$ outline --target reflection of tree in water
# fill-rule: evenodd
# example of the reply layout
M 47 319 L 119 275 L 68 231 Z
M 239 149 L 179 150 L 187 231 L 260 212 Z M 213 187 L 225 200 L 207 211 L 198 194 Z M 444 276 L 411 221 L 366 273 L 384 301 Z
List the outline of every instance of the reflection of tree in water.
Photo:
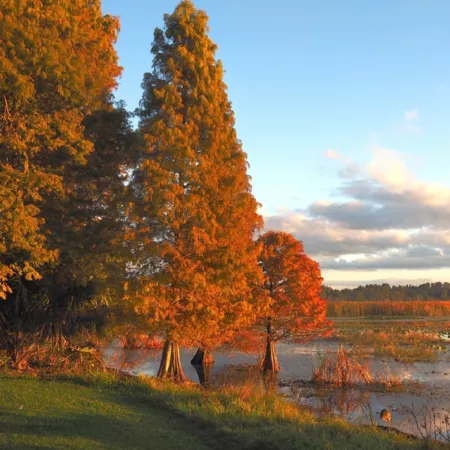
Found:
M 277 388 L 278 377 L 276 373 L 261 373 L 257 365 L 233 365 L 231 364 L 222 366 L 218 372 L 213 373 L 213 365 L 193 365 L 197 373 L 201 385 L 205 387 L 210 385 L 221 386 L 249 386 L 256 390 L 261 390 L 267 392 L 276 392 Z
M 130 350 L 124 349 L 119 347 L 114 349 L 108 357 L 107 365 L 121 370 L 132 370 L 146 362 L 151 359 L 156 359 L 159 355 L 159 351 L 154 349 L 136 349 Z
M 211 364 L 204 364 L 202 365 L 193 365 L 196 371 L 199 378 L 199 382 L 202 386 L 207 387 L 211 384 L 211 378 L 213 365 Z
M 263 386 L 265 391 L 268 392 L 272 393 L 276 393 L 278 384 L 278 373 L 276 372 L 262 372 L 261 375 Z
M 356 414 L 358 415 L 362 413 L 362 406 L 369 403 L 370 396 L 370 392 L 363 392 L 355 390 L 340 390 L 327 393 L 323 397 L 319 397 L 320 403 L 319 412 L 327 412 L 332 414 L 336 414 L 342 417 L 346 417 L 347 418 Z
M 290 390 L 291 396 L 304 405 L 305 399 L 309 399 L 308 404 L 313 408 L 315 413 L 323 417 L 338 415 L 347 419 L 356 415 L 362 415 L 364 412 L 364 408 L 370 401 L 370 392 L 354 390 L 345 390 L 313 389 L 291 385 Z
M 225 364 L 218 372 L 214 374 L 214 385 L 242 385 L 250 383 L 257 385 L 261 385 L 261 375 L 258 366 L 254 365 L 247 365 Z

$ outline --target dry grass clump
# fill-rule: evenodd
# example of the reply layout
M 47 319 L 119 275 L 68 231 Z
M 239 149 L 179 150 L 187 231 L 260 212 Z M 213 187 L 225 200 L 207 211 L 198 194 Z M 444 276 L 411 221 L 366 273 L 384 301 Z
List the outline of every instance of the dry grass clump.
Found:
M 367 363 L 361 364 L 350 352 L 341 345 L 336 353 L 328 348 L 320 357 L 320 364 L 314 368 L 312 381 L 316 383 L 329 385 L 339 387 L 348 387 L 358 385 L 371 385 L 371 389 L 381 389 L 391 391 L 397 391 L 403 388 L 403 383 L 400 377 L 392 373 L 387 363 L 383 372 L 373 375 L 370 370 Z
M 293 423 L 314 423 L 316 420 L 313 414 L 300 408 L 294 403 L 288 402 L 274 391 L 258 388 L 254 383 L 250 382 L 237 386 L 229 385 L 216 389 L 205 390 L 200 388 L 197 383 L 189 382 L 181 384 L 177 384 L 143 376 L 138 378 L 141 383 L 148 386 L 153 390 L 153 394 L 158 400 L 166 402 L 178 411 L 190 416 L 194 415 L 209 421 L 213 419 L 218 421 L 223 425 L 230 424 L 238 420 L 248 424 L 258 422 L 262 419 L 273 421 L 281 420 Z
M 375 378 L 377 383 L 381 385 L 388 391 L 396 391 L 402 389 L 403 385 L 402 379 L 398 376 L 392 373 L 388 365 L 386 363 L 384 373 L 377 374 Z
M 356 360 L 351 357 L 349 351 L 340 345 L 337 353 L 327 350 L 322 354 L 319 366 L 314 368 L 312 382 L 330 384 L 341 387 L 351 386 L 357 384 L 371 384 L 374 379 L 366 363 L 362 365 Z

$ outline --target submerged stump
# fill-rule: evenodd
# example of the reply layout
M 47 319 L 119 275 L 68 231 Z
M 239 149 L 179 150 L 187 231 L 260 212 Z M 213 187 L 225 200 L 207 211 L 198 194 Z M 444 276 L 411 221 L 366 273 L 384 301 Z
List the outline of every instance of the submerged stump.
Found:
M 207 350 L 199 348 L 194 356 L 191 361 L 191 364 L 195 366 L 202 365 L 211 365 L 215 363 L 213 356 L 211 352 Z

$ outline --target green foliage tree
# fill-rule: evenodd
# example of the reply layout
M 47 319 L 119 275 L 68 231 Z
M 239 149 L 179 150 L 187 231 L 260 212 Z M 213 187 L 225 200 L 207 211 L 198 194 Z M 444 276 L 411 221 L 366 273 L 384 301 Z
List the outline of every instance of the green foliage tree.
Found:
M 136 224 L 136 234 L 133 238 L 137 244 L 139 285 L 133 299 L 137 301 L 136 309 L 148 317 L 148 323 L 153 332 L 163 335 L 166 339 L 159 375 L 183 379 L 183 374 L 179 359 L 179 344 L 199 346 L 202 354 L 221 342 L 231 339 L 233 331 L 247 325 L 253 310 L 250 280 L 260 277 L 253 237 L 254 230 L 261 225 L 247 170 L 246 156 L 236 135 L 234 116 L 226 91 L 221 62 L 215 59 L 216 45 L 208 38 L 207 14 L 195 8 L 190 1 L 182 1 L 171 15 L 164 15 L 165 30 L 156 29 L 152 49 L 154 70 L 144 76 L 139 128 L 144 141 L 144 147 L 133 181 L 135 200 L 133 218 Z
M 126 274 L 126 263 L 131 256 L 123 242 L 126 225 L 126 185 L 129 171 L 134 161 L 135 139 L 129 121 L 129 115 L 121 104 L 115 106 L 109 101 L 105 101 L 103 107 L 88 116 L 83 122 L 86 138 L 93 143 L 93 151 L 86 157 L 87 163 L 82 165 L 74 164 L 68 165 L 64 177 L 68 191 L 64 198 L 53 198 L 42 208 L 46 220 L 43 228 L 47 231 L 49 243 L 60 250 L 57 263 L 43 268 L 41 282 L 37 283 L 40 298 L 46 298 L 45 334 L 53 339 L 67 338 L 78 330 L 80 323 L 77 319 L 87 310 L 94 310 L 94 318 L 102 324 L 103 314 L 95 315 L 102 306 L 107 306 L 120 297 Z
M 450 283 L 434 282 L 436 283 L 425 283 L 418 286 L 409 285 L 401 286 L 391 286 L 386 283 L 379 285 L 374 284 L 370 285 L 362 286 L 352 289 L 346 289 L 340 290 L 324 286 L 322 290 L 322 296 L 329 300 L 336 300 L 359 301 L 385 301 L 389 300 L 394 301 L 405 301 L 420 300 L 425 301 L 442 300 L 443 290 L 448 290 L 450 287 Z

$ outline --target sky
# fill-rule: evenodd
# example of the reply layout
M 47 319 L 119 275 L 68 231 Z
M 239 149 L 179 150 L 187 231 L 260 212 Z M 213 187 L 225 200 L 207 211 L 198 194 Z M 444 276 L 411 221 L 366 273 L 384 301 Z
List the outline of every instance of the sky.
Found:
M 415 284 L 431 281 L 450 281 L 450 26 L 450 2 L 446 0 L 307 0 L 196 0 L 194 5 L 208 13 L 211 39 L 219 46 L 217 54 L 226 69 L 225 80 L 236 117 L 237 132 L 248 155 L 254 195 L 261 204 L 266 229 L 288 231 L 303 241 L 306 252 L 320 263 L 325 284 L 335 287 L 350 287 L 368 283 Z M 150 48 L 155 27 L 163 27 L 163 13 L 173 13 L 177 0 L 103 0 L 103 12 L 120 17 L 121 27 L 117 48 L 123 71 L 116 97 L 124 100 L 131 111 L 137 107 L 140 99 L 143 74 L 151 70 Z

